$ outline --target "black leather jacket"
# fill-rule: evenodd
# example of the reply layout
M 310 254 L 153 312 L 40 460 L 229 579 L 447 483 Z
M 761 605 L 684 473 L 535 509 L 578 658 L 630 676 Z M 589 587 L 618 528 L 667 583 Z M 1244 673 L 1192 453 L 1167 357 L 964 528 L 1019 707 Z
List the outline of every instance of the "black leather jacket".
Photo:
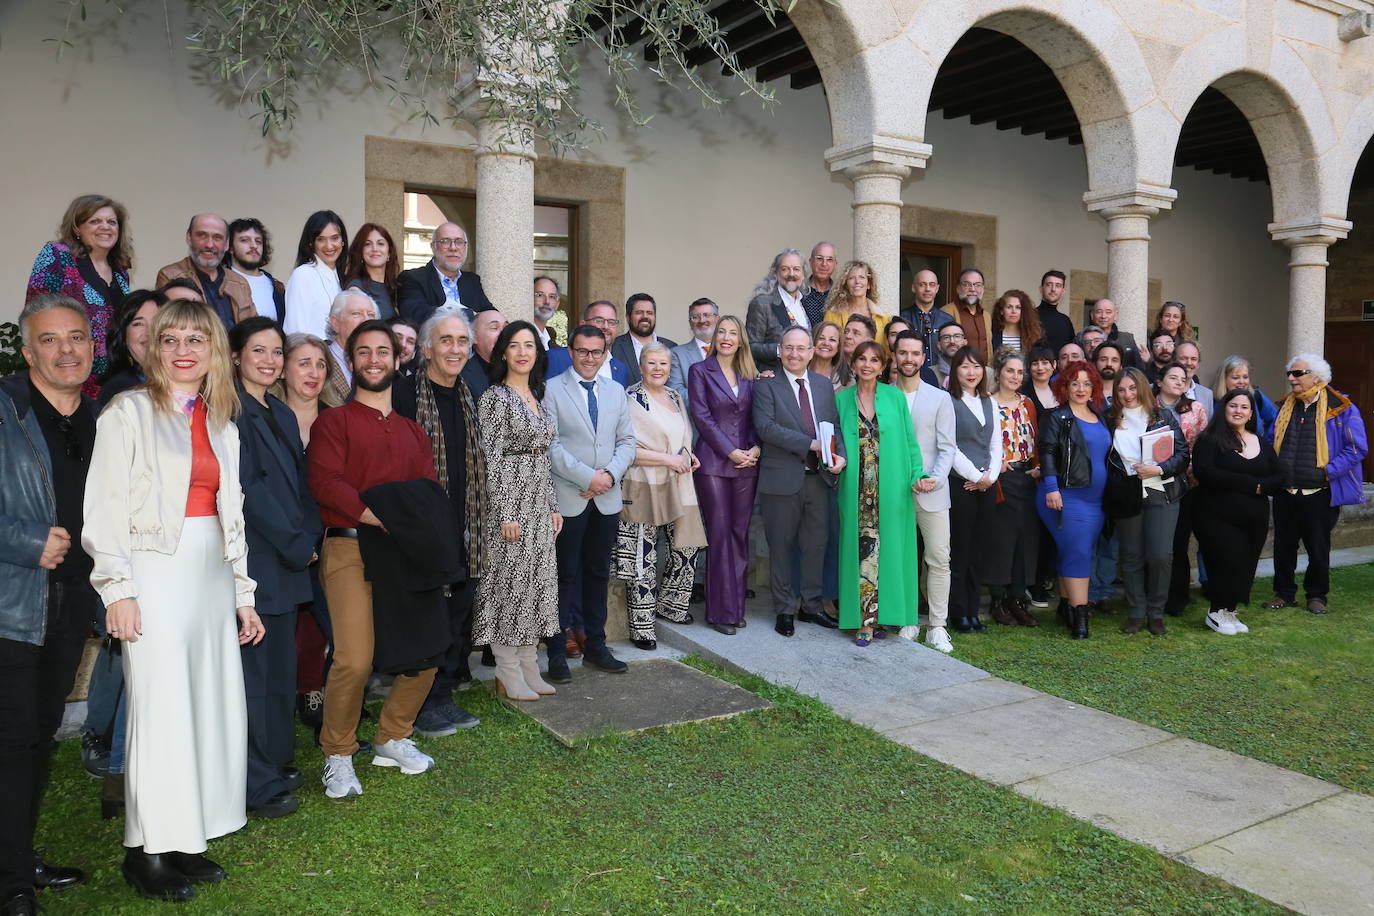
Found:
M 1070 406 L 1066 404 L 1052 409 L 1040 420 L 1039 454 L 1042 477 L 1056 477 L 1060 489 L 1089 487 L 1092 483 L 1092 469 L 1089 451 Z M 1094 410 L 1100 422 L 1104 422 L 1101 412 Z
M 1184 494 L 1188 488 L 1185 474 L 1191 459 L 1190 450 L 1175 413 L 1166 407 L 1158 410 L 1158 416 L 1151 419 L 1147 424 L 1147 432 L 1167 427 L 1171 428 L 1173 435 L 1174 451 L 1171 457 L 1160 465 L 1162 479 L 1166 480 L 1164 492 L 1166 501 L 1170 503 L 1177 502 Z M 1108 454 L 1108 462 L 1120 471 L 1125 472 L 1124 463 L 1114 447 Z

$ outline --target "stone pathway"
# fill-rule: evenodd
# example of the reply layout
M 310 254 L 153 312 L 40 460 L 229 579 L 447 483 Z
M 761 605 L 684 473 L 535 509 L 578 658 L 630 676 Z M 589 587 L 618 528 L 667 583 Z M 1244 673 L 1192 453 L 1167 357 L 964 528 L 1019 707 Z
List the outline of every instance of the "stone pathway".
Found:
M 749 626 L 730 638 L 703 626 L 660 625 L 659 642 L 821 699 L 841 715 L 935 759 L 1049 805 L 1287 907 L 1307 914 L 1374 914 L 1374 798 L 990 676 L 987 672 L 928 648 L 892 636 L 862 649 L 834 631 L 801 622 L 790 640 L 776 634 L 766 600 L 751 603 Z

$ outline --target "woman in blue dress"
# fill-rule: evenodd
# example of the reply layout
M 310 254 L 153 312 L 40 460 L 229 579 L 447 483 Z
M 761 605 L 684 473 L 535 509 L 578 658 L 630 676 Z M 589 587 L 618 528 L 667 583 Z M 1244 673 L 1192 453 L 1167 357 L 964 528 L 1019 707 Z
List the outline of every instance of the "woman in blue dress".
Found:
M 1112 438 L 1101 416 L 1104 400 L 1101 380 L 1095 369 L 1087 362 L 1074 362 L 1065 367 L 1053 383 L 1054 394 L 1060 405 L 1049 412 L 1041 422 L 1039 447 L 1042 473 L 1036 509 L 1057 544 L 1061 599 L 1059 613 L 1074 639 L 1088 638 L 1088 588 L 1092 570 L 1092 553 L 1104 520 L 1102 498 L 1107 476 L 1106 459 Z

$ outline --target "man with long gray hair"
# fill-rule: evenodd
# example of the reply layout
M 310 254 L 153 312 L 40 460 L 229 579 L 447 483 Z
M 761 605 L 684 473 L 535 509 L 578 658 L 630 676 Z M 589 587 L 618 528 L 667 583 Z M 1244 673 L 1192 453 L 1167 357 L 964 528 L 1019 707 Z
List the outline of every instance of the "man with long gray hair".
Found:
M 1309 557 L 1303 583 L 1309 612 L 1320 615 L 1328 613 L 1330 538 L 1342 506 L 1364 502 L 1361 466 L 1368 453 L 1366 432 L 1359 410 L 1346 395 L 1329 386 L 1332 373 L 1330 364 L 1318 355 L 1303 353 L 1289 360 L 1286 374 L 1290 392 L 1280 403 L 1274 430 L 1274 445 L 1284 479 L 1284 488 L 1275 495 L 1273 503 L 1274 537 L 1274 598 L 1262 605 L 1270 610 L 1297 607 L 1296 563 L 1298 543 L 1301 539 Z
M 759 370 L 777 369 L 781 366 L 778 348 L 784 332 L 791 326 L 798 325 L 809 331 L 811 326 L 802 303 L 804 272 L 802 255 L 796 248 L 787 248 L 777 254 L 771 264 L 769 270 L 753 290 L 747 311 L 746 330 L 752 354 Z

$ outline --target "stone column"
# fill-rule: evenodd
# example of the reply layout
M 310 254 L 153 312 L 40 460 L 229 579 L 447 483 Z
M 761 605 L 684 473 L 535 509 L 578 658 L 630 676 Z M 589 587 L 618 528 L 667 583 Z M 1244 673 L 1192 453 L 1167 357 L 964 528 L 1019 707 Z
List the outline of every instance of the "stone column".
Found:
M 532 318 L 533 247 L 534 225 L 534 162 L 536 158 L 531 128 L 526 124 L 482 117 L 478 122 L 478 144 L 475 151 L 476 169 L 476 223 L 477 269 L 489 299 L 511 320 Z
M 1132 334 L 1143 344 L 1148 333 L 1149 287 L 1149 222 L 1160 210 L 1170 208 L 1177 193 L 1169 189 L 1138 186 L 1124 191 L 1090 192 L 1083 197 L 1087 208 L 1103 217 L 1107 223 L 1108 269 L 1108 296 L 1118 307 L 1118 328 Z
M 1288 327 L 1286 356 L 1290 357 L 1299 353 L 1323 354 L 1326 311 L 1326 252 L 1331 245 L 1347 236 L 1352 224 L 1348 221 L 1330 218 L 1318 218 L 1298 223 L 1270 224 L 1269 230 L 1273 239 L 1281 242 L 1290 249 Z
M 853 259 L 866 261 L 872 266 L 882 298 L 878 306 L 882 311 L 895 312 L 899 297 L 901 214 L 901 185 L 913 167 L 922 168 L 931 153 L 931 146 L 919 142 L 875 135 L 857 144 L 833 147 L 825 155 L 831 171 L 842 171 L 853 186 Z

